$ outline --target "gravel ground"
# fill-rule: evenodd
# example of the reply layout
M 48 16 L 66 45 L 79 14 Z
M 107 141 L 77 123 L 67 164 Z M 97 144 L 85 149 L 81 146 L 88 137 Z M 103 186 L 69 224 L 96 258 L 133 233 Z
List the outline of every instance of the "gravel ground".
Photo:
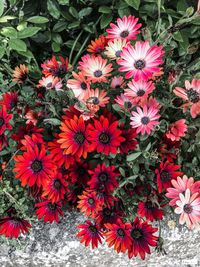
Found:
M 35 223 L 31 235 L 21 238 L 19 246 L 11 246 L 7 244 L 0 245 L 0 267 L 84 267 L 125 267 L 129 266 L 146 267 L 200 267 L 200 235 L 198 230 L 193 231 L 189 231 L 185 228 L 176 227 L 173 229 L 167 225 L 167 221 L 166 221 L 162 231 L 165 240 L 164 247 L 168 255 L 160 255 L 153 251 L 152 254 L 143 261 L 138 258 L 134 258 L 129 260 L 127 256 L 123 254 L 118 254 L 112 249 L 108 249 L 105 243 L 97 249 L 93 250 L 89 248 L 85 248 L 76 238 L 76 225 L 83 222 L 83 217 L 79 214 L 74 212 L 70 213 L 67 213 L 60 223 L 51 225 L 40 222 Z

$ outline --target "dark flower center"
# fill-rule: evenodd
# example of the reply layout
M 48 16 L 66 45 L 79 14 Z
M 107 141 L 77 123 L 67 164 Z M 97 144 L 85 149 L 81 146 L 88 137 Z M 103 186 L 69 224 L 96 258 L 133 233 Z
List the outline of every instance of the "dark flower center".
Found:
M 108 144 L 110 141 L 110 136 L 106 133 L 104 132 L 100 134 L 99 137 L 99 141 L 104 144 Z
M 132 106 L 132 103 L 130 101 L 126 101 L 128 109 L 129 108 L 133 107 Z
M 17 102 L 16 100 L 12 99 L 9 104 L 11 109 L 16 106 Z
M 79 145 L 83 144 L 85 140 L 85 135 L 81 132 L 77 132 L 76 134 L 75 132 L 74 138 L 75 142 Z
M 192 103 L 196 103 L 200 100 L 200 96 L 198 92 L 197 91 L 192 89 L 191 87 L 188 91 L 187 89 L 187 95 L 189 99 Z
M 52 87 L 52 83 L 51 82 L 46 85 L 47 88 L 51 88 Z
M 129 31 L 125 30 L 126 31 L 122 31 L 120 34 L 120 37 L 124 38 L 128 36 L 129 35 Z
M 150 121 L 149 117 L 145 116 L 141 118 L 141 120 L 142 124 L 147 125 Z
M 97 77 L 101 77 L 102 75 L 102 71 L 100 70 L 98 70 L 94 72 L 94 76 Z
M 41 160 L 37 160 L 37 159 L 33 161 L 31 165 L 31 169 L 36 173 L 40 172 L 43 168 L 42 161 Z
M 61 187 L 61 182 L 59 180 L 55 180 L 54 183 L 55 190 L 56 189 L 60 189 Z
M 142 89 L 139 89 L 137 92 L 137 96 L 143 96 L 145 93 L 146 92 Z
M 63 164 L 60 169 L 61 173 L 64 175 L 65 175 L 69 172 L 68 171 Z
M 131 232 L 131 237 L 134 239 L 140 239 L 143 235 L 142 231 L 138 229 L 132 229 Z
M 117 229 L 117 233 L 119 237 L 124 237 L 125 235 L 125 233 L 123 229 L 122 228 L 118 228 L 120 229 Z
M 116 51 L 115 55 L 117 56 L 115 57 L 120 57 L 120 56 L 122 52 L 122 50 L 118 50 L 119 51 Z
M 148 201 L 145 203 L 145 207 L 149 210 L 153 210 L 154 208 L 152 204 L 152 202 Z
M 79 167 L 77 171 L 79 176 L 82 177 L 86 174 L 86 170 L 83 168 Z
M 95 105 L 98 105 L 100 101 L 99 101 L 98 97 L 90 97 L 88 100 L 88 102 L 92 103 L 91 102 Z
M 96 234 L 98 231 L 96 227 L 91 225 L 88 227 L 89 231 L 93 234 Z
M 101 172 L 98 177 L 99 181 L 102 182 L 106 182 L 107 181 L 109 177 L 107 173 L 103 172 Z
M 4 118 L 0 117 L 0 127 L 2 127 L 3 126 L 5 122 Z
M 96 50 L 96 53 L 100 53 L 104 50 L 103 49 L 102 47 L 98 47 Z
M 86 90 L 87 88 L 87 84 L 84 82 L 82 82 L 81 85 L 80 85 L 83 90 Z
M 145 66 L 146 65 L 144 60 L 138 60 L 134 63 L 134 67 L 137 69 L 142 70 Z
M 65 66 L 60 66 L 59 68 L 53 69 L 52 68 L 51 72 L 53 75 L 54 76 L 61 77 L 68 72 L 67 71 L 67 70 Z
M 48 203 L 48 207 L 51 211 L 55 211 L 56 209 L 56 204 Z
M 170 173 L 168 172 L 169 171 L 163 170 L 160 175 L 162 183 L 163 182 L 168 182 L 170 179 Z
M 27 74 L 26 73 L 22 73 L 20 79 L 20 80 L 24 82 L 27 78 Z
M 121 87 L 121 85 L 119 84 L 115 86 L 115 89 L 120 89 Z
M 106 208 L 104 208 L 103 211 L 103 216 L 106 217 L 110 217 L 112 213 L 110 209 Z
M 189 204 L 185 204 L 183 208 L 184 212 L 186 212 L 188 214 L 192 213 L 193 209 L 191 205 Z
M 91 206 L 92 205 L 95 203 L 95 200 L 92 198 L 88 198 L 88 202 Z

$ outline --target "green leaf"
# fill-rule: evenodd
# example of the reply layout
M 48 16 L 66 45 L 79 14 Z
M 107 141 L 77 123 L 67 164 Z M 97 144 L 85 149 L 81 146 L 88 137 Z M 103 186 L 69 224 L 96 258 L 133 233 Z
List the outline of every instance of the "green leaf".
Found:
M 76 21 L 74 22 L 69 24 L 67 28 L 70 29 L 76 28 L 79 27 L 80 23 L 80 21 Z
M 61 122 L 59 122 L 61 121 L 55 118 L 47 118 L 49 119 L 44 119 L 44 123 L 47 124 L 56 125 L 54 126 L 60 125 Z
M 102 18 L 101 16 L 100 25 L 101 29 L 103 29 L 107 27 L 112 20 L 113 19 L 113 15 L 107 14 L 103 14 Z
M 59 21 L 54 25 L 53 30 L 55 32 L 60 32 L 66 29 L 67 26 L 66 21 Z
M 142 153 L 143 152 L 136 152 L 134 153 L 133 153 L 129 155 L 127 155 L 127 161 L 133 161 L 139 157 Z
M 109 14 L 113 11 L 112 10 L 110 7 L 106 6 L 101 6 L 100 8 L 99 6 L 98 12 L 102 13 Z
M 59 44 L 55 42 L 52 43 L 52 48 L 53 52 L 59 52 L 60 50 L 60 44 Z
M 179 42 L 183 42 L 183 40 L 182 36 L 180 32 L 175 32 L 173 35 L 173 39 Z
M 77 11 L 74 7 L 71 6 L 69 9 L 69 12 L 74 18 L 79 19 L 79 15 Z
M 5 23 L 9 21 L 10 20 L 12 20 L 16 18 L 15 16 L 4 16 L 0 18 L 0 23 Z
M 88 15 L 92 12 L 93 9 L 90 7 L 86 7 L 88 8 L 85 8 L 80 11 L 79 10 L 78 16 L 79 14 L 79 18 L 82 18 Z
M 25 38 L 34 36 L 41 28 L 39 27 L 28 27 L 22 30 L 23 31 L 18 32 L 18 37 L 19 39 L 23 39 Z
M 0 59 L 4 56 L 6 48 L 5 47 L 1 45 L 0 48 Z
M 5 0 L 1 0 L 0 3 L 0 15 L 1 17 L 4 11 L 4 8 Z
M 28 17 L 27 21 L 32 23 L 39 24 L 47 23 L 49 20 L 48 18 L 41 16 L 34 16 L 29 18 Z
M 11 38 L 17 38 L 17 32 L 15 28 L 11 27 L 4 27 L 3 29 L 2 27 L 1 33 L 3 36 Z
M 137 10 L 139 9 L 140 4 L 140 0 L 125 0 L 126 3 L 130 6 Z
M 128 8 L 118 9 L 118 13 L 121 18 L 124 16 L 127 16 L 131 14 L 130 8 L 126 7 Z
M 57 18 L 55 19 L 59 19 L 60 15 L 60 11 L 58 6 L 55 1 L 51 0 L 48 0 L 47 3 L 47 8 L 52 17 Z
M 69 5 L 69 0 L 58 0 L 58 3 L 61 5 Z
M 10 39 L 9 42 L 9 47 L 14 50 L 19 51 L 24 51 L 24 53 L 27 49 L 26 43 L 23 41 L 19 39 Z

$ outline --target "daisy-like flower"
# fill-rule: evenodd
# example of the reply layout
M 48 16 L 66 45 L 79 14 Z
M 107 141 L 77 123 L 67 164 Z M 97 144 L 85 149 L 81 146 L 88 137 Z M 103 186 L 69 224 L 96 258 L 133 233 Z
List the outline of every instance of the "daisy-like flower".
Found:
M 29 228 L 33 228 L 32 227 L 28 221 L 24 219 L 20 218 L 16 216 L 5 216 L 7 217 L 0 218 L 0 235 L 5 235 L 6 237 L 13 238 L 18 238 L 21 233 L 23 234 L 28 233 L 29 233 Z
M 111 81 L 110 87 L 113 89 L 118 89 L 116 90 L 123 89 L 125 87 L 125 83 L 123 77 L 124 76 L 114 76 Z
M 181 193 L 180 192 L 179 197 L 180 199 L 176 201 L 176 205 L 178 206 L 174 210 L 176 214 L 181 214 L 179 219 L 179 223 L 182 224 L 186 223 L 187 227 L 190 229 L 194 228 L 198 226 L 200 222 L 200 199 L 199 192 L 192 194 L 190 190 L 186 188 L 185 195 Z
M 37 135 L 35 134 L 30 135 L 32 136 L 26 135 L 25 134 L 24 139 L 21 140 L 21 145 L 23 145 L 19 148 L 23 151 L 27 151 L 29 147 L 32 147 L 34 149 L 35 146 L 39 146 L 37 147 L 41 148 L 39 147 L 44 146 L 44 143 L 42 135 L 38 134 Z
M 132 243 L 130 249 L 128 250 L 128 254 L 129 258 L 132 258 L 134 255 L 135 257 L 139 254 L 142 260 L 143 259 L 144 261 L 145 257 L 145 253 L 150 254 L 150 246 L 151 246 L 155 247 L 157 244 L 158 237 L 152 234 L 154 234 L 158 230 L 157 228 L 153 228 L 151 225 L 146 222 L 144 222 L 136 217 L 135 221 L 131 223 L 132 226 L 130 230 L 130 236 L 132 240 Z
M 46 62 L 42 64 L 41 65 L 42 69 L 43 68 L 42 72 L 46 77 L 48 76 L 52 76 L 62 78 L 69 70 L 68 58 L 64 59 L 63 57 L 59 56 L 59 60 L 58 61 L 54 55 L 51 59 Z
M 87 51 L 91 53 L 96 55 L 98 54 L 102 54 L 102 52 L 104 52 L 106 44 L 107 46 L 107 41 L 108 41 L 106 37 L 101 35 L 102 36 L 100 36 L 93 41 L 92 39 L 90 46 L 89 44 L 87 50 Z
M 73 165 L 75 161 L 75 157 L 69 154 L 69 155 L 64 154 L 63 148 L 62 150 L 60 146 L 60 145 L 57 141 L 59 137 L 60 136 L 56 135 L 55 140 L 51 142 L 48 143 L 48 149 L 51 153 L 53 161 L 60 166 L 64 165 L 67 170 L 71 165 Z
M 124 39 L 128 41 L 129 40 L 135 40 L 138 33 L 140 33 L 140 32 L 139 28 L 143 25 L 140 23 L 136 23 L 138 22 L 138 18 L 134 18 L 136 17 L 130 15 L 129 17 L 125 16 L 122 18 L 118 18 L 117 21 L 117 25 L 110 23 L 110 28 L 106 30 L 108 34 L 107 37 L 109 39 Z
M 128 109 L 130 111 L 134 106 L 132 100 L 131 102 L 131 98 L 122 93 L 121 94 L 117 96 L 114 100 L 122 109 L 123 110 Z
M 135 139 L 137 135 L 135 129 L 127 129 L 127 130 L 123 128 L 121 128 L 122 131 L 121 136 L 125 139 L 123 140 L 125 141 L 121 142 L 120 147 L 120 154 L 126 154 L 131 150 L 135 150 L 137 146 L 138 143 L 136 139 Z
M 164 212 L 160 209 L 159 208 L 156 203 L 151 202 L 153 201 L 148 200 L 145 202 L 139 202 L 138 205 L 138 211 L 137 213 L 140 217 L 144 218 L 145 216 L 147 220 L 151 221 L 158 220 L 162 220 L 163 216 L 164 216 Z
M 46 77 L 42 77 L 42 80 L 39 80 L 38 88 L 39 87 L 44 87 L 48 90 L 56 89 L 55 90 L 57 91 L 62 90 L 62 83 L 61 83 L 59 78 L 57 77 L 55 77 L 51 75 L 50 75 Z
M 56 165 L 53 163 L 51 155 L 47 155 L 45 147 L 43 146 L 39 148 L 39 147 L 35 145 L 33 149 L 30 145 L 30 147 L 28 147 L 26 152 L 25 152 L 21 155 L 17 155 L 14 157 L 15 163 L 14 171 L 16 174 L 16 178 L 20 180 L 22 185 L 22 186 L 29 185 L 30 187 L 34 185 L 36 183 L 38 187 L 43 186 L 45 186 L 46 182 L 52 177 L 54 176 L 54 173 L 56 169 Z
M 37 128 L 36 125 L 35 127 L 31 121 L 30 123 L 25 126 L 21 126 L 21 124 L 18 128 L 17 126 L 15 133 L 13 133 L 11 137 L 15 140 L 19 142 L 20 144 L 21 142 L 21 140 L 25 138 L 24 137 L 25 135 L 29 135 L 33 134 L 40 135 L 41 137 L 41 133 L 42 133 L 44 129 L 42 128 Z
M 174 123 L 170 124 L 168 130 L 166 134 L 166 137 L 172 140 L 173 141 L 178 141 L 183 137 L 185 136 L 185 132 L 187 131 L 187 126 L 185 122 L 186 122 L 185 119 L 180 119 L 182 120 L 179 120 Z
M 107 77 L 111 76 L 112 66 L 112 64 L 107 64 L 107 59 L 103 59 L 102 57 L 98 55 L 97 57 L 92 55 L 86 55 L 81 58 L 82 60 L 79 64 L 78 70 L 79 68 L 82 72 L 84 76 L 88 77 L 88 80 L 94 83 L 98 82 L 99 83 L 103 82 L 107 82 Z
M 150 81 L 139 80 L 137 82 L 133 80 L 128 83 L 128 89 L 125 89 L 125 96 L 129 97 L 135 105 L 136 104 L 143 102 L 146 98 L 147 100 L 148 96 L 155 88 L 154 84 Z
M 163 189 L 167 189 L 167 188 L 171 187 L 171 181 L 172 179 L 176 179 L 176 178 L 184 173 L 181 172 L 177 170 L 180 169 L 181 166 L 180 165 L 176 165 L 172 162 L 166 161 L 162 161 L 160 164 L 159 169 L 156 169 L 155 172 L 157 178 L 157 182 L 158 192 L 161 193 Z
M 106 49 L 104 53 L 107 57 L 113 60 L 119 59 L 122 52 L 122 49 L 128 44 L 126 39 L 122 40 L 123 39 L 115 39 L 113 40 L 108 42 L 108 46 L 107 44 Z
M 128 79 L 134 77 L 135 82 L 141 79 L 142 80 L 146 80 L 150 79 L 153 75 L 154 72 L 158 72 L 160 70 L 159 65 L 161 65 L 163 62 L 162 58 L 164 53 L 162 49 L 162 46 L 158 47 L 157 45 L 150 46 L 148 41 L 143 42 L 141 41 L 137 41 L 134 47 L 132 45 L 128 45 L 122 50 L 121 57 L 117 62 L 121 66 L 118 71 L 127 72 L 124 77 Z
M 80 100 L 83 98 L 84 98 L 86 91 L 90 89 L 90 83 L 85 77 L 82 72 L 77 73 L 73 72 L 72 73 L 74 79 L 68 79 L 67 82 L 67 87 L 71 89 L 76 97 Z
M 121 175 L 120 174 L 117 170 L 116 172 L 115 166 L 110 166 L 106 167 L 105 164 L 101 164 L 103 165 L 98 164 L 96 168 L 94 170 L 90 170 L 88 171 L 91 176 L 91 180 L 88 183 L 88 184 L 91 189 L 95 189 L 99 187 L 99 186 L 104 187 L 107 192 L 111 192 L 118 186 L 118 182 L 116 181 L 116 177 Z
M 16 107 L 17 105 L 18 99 L 18 95 L 16 91 L 12 92 L 6 92 L 3 94 L 2 95 L 3 99 L 0 101 L 0 105 L 4 105 L 8 111 L 9 110 L 10 110 Z
M 54 221 L 59 222 L 59 216 L 63 216 L 63 211 L 62 213 L 61 206 L 62 208 L 61 202 L 53 203 L 51 201 L 47 200 L 47 201 L 40 202 L 35 204 L 36 210 L 36 214 L 38 218 L 39 219 L 43 218 L 44 222 L 48 222 L 52 223 Z
M 43 197 L 47 197 L 52 203 L 58 202 L 64 199 L 64 196 L 67 191 L 67 185 L 66 181 L 61 173 L 57 172 L 54 176 L 55 177 L 52 177 L 48 180 L 43 188 L 44 191 L 42 195 Z
M 148 107 L 149 106 L 145 105 L 142 107 L 144 108 L 136 107 L 137 113 L 136 111 L 132 111 L 131 124 L 132 128 L 136 128 L 136 133 L 141 133 L 143 136 L 146 132 L 148 135 L 154 130 L 154 126 L 159 124 L 158 118 L 159 120 L 160 116 L 158 113 L 160 111 L 156 108 L 152 106 Z
M 20 84 L 23 84 L 26 80 L 28 76 L 28 71 L 29 73 L 28 67 L 23 64 L 18 65 L 20 66 L 15 67 L 14 71 L 13 72 L 13 81 Z
M 11 120 L 12 116 L 12 114 L 8 114 L 7 111 L 6 107 L 7 106 L 3 105 L 0 110 L 0 135 L 2 135 L 7 128 L 8 130 L 12 129 L 12 127 L 9 122 Z
M 86 247 L 91 243 L 93 249 L 98 247 L 98 243 L 101 243 L 102 245 L 102 241 L 103 237 L 102 232 L 98 225 L 92 223 L 92 222 L 88 220 L 83 224 L 81 224 L 76 227 L 80 229 L 77 235 L 78 238 L 80 238 L 80 241 L 82 244 L 83 242 Z
M 90 151 L 92 151 L 97 150 L 97 154 L 102 152 L 106 155 L 109 155 L 109 153 L 116 154 L 117 150 L 120 145 L 124 140 L 124 139 L 121 135 L 121 130 L 117 129 L 118 123 L 117 121 L 110 123 L 108 119 L 103 116 L 101 116 L 98 120 L 94 120 L 94 125 L 90 124 L 89 124 L 88 128 L 89 134 L 88 139 L 91 143 L 90 147 Z
M 59 135 L 59 139 L 56 141 L 60 144 L 60 148 L 64 150 L 64 154 L 69 155 L 74 155 L 75 157 L 79 157 L 84 156 L 82 157 L 86 159 L 90 144 L 89 146 L 88 140 L 89 136 L 88 135 L 89 133 L 88 128 L 85 124 L 83 118 L 79 118 L 75 115 L 74 118 L 65 120 L 61 123 L 61 132 Z
M 109 101 L 110 98 L 107 96 L 107 92 L 103 90 L 99 90 L 97 87 L 96 89 L 92 89 L 88 90 L 87 91 L 85 94 L 84 98 L 82 100 L 89 108 L 89 104 L 97 105 L 97 106 L 101 107 L 105 107 L 105 106 Z
M 26 124 L 29 124 L 31 121 L 35 127 L 38 121 L 38 119 L 42 114 L 42 112 L 34 112 L 33 110 L 29 110 L 25 115 L 26 120 Z
M 176 205 L 176 201 L 179 200 L 179 194 L 181 193 L 185 193 L 186 189 L 189 189 L 191 192 L 193 194 L 197 192 L 199 192 L 200 186 L 200 181 L 194 182 L 194 178 L 192 177 L 189 178 L 185 175 L 184 174 L 182 178 L 178 176 L 177 179 L 173 179 L 172 178 L 171 183 L 173 187 L 167 188 L 167 191 L 166 196 L 171 199 L 172 199 L 169 203 L 170 206 L 172 206 Z
M 182 105 L 183 109 L 183 112 L 186 112 L 187 109 L 190 108 L 190 113 L 192 117 L 192 118 L 196 118 L 197 115 L 200 114 L 200 80 L 194 79 L 193 79 L 191 83 L 187 80 L 185 82 L 185 88 L 176 87 L 173 91 L 177 96 L 183 99 L 186 103 Z
M 100 210 L 95 218 L 95 220 L 98 224 L 104 228 L 104 224 L 108 223 L 112 224 L 116 224 L 119 219 L 119 215 L 120 213 L 119 209 L 118 209 L 114 206 L 109 208 L 107 207 L 105 207 L 101 210 Z
M 97 197 L 95 191 L 91 191 L 92 190 L 88 191 L 84 191 L 83 194 L 78 196 L 78 197 L 80 200 L 78 202 L 77 208 L 79 208 L 81 212 L 83 212 L 85 216 L 90 216 L 88 217 L 94 218 L 99 211 L 102 210 L 103 202 L 99 199 Z
M 116 252 L 118 253 L 122 252 L 124 253 L 129 249 L 130 249 L 131 244 L 130 231 L 130 224 L 124 223 L 119 220 L 116 224 L 111 224 L 109 223 L 105 224 L 106 231 L 104 234 L 104 235 L 106 238 L 106 242 L 108 243 L 108 247 L 110 247 L 114 246 L 114 250 L 118 251 Z
M 88 163 L 80 161 L 81 162 L 75 162 L 69 169 L 69 177 L 68 177 L 72 184 L 76 183 L 80 185 L 83 184 L 85 187 L 90 177 L 88 171 L 89 167 Z

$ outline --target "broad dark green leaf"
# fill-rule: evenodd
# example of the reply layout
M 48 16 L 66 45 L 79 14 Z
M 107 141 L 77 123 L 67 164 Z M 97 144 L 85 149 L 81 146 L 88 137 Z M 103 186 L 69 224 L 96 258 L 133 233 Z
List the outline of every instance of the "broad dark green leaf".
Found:
M 1 33 L 3 36 L 11 38 L 17 38 L 17 32 L 15 28 L 11 27 L 4 27 L 3 29 L 2 27 Z
M 90 7 L 86 7 L 88 8 L 85 8 L 80 11 L 79 10 L 78 16 L 79 14 L 79 18 L 82 18 L 89 15 L 92 11 L 93 9 Z
M 19 39 L 23 39 L 29 37 L 31 37 L 38 33 L 38 31 L 42 28 L 38 27 L 28 27 L 23 30 L 17 33 L 19 34 L 17 35 Z
M 1 17 L 4 11 L 4 6 L 5 0 L 0 0 L 0 15 Z
M 69 8 L 69 13 L 75 18 L 79 19 L 79 15 L 76 9 L 72 6 Z
M 102 13 L 109 14 L 113 11 L 112 10 L 110 7 L 106 6 L 100 6 L 98 12 Z
M 137 10 L 139 9 L 140 4 L 140 0 L 125 0 L 126 3 L 130 6 Z
M 139 157 L 142 153 L 143 152 L 136 152 L 134 153 L 133 153 L 129 155 L 127 155 L 127 161 L 133 161 Z
M 57 5 L 55 0 L 54 1 L 52 0 L 48 0 L 47 3 L 47 8 L 52 17 L 56 18 L 54 19 L 59 19 L 60 15 L 60 13 L 59 6 Z
M 41 16 L 34 16 L 29 18 L 28 17 L 27 21 L 32 23 L 39 24 L 47 23 L 49 20 L 48 18 Z
M 100 25 L 101 29 L 103 29 L 107 27 L 112 20 L 113 19 L 113 15 L 107 14 L 103 14 L 102 18 L 101 16 Z
M 16 50 L 17 51 L 21 51 L 25 52 L 27 50 L 27 46 L 25 42 L 19 39 L 10 39 L 9 41 L 9 45 L 10 49 Z

